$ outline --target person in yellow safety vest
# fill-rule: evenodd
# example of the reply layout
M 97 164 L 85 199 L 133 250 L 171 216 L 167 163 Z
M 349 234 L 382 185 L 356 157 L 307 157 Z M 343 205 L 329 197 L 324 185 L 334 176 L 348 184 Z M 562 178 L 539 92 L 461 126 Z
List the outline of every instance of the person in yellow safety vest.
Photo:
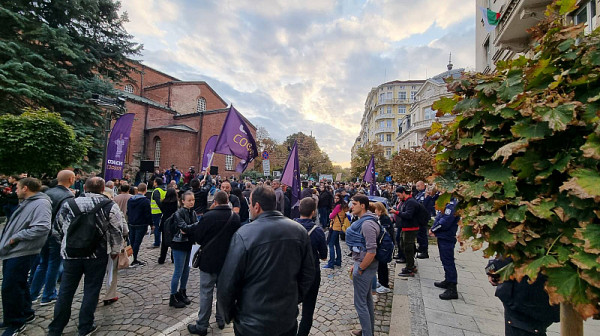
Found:
M 166 195 L 166 188 L 163 179 L 158 176 L 154 181 L 154 189 L 152 193 L 151 202 L 151 209 L 153 226 L 153 230 L 155 238 L 154 244 L 149 247 L 152 248 L 156 248 L 160 247 L 161 241 L 160 227 L 160 223 L 162 215 L 160 208 L 161 203 L 164 199 Z

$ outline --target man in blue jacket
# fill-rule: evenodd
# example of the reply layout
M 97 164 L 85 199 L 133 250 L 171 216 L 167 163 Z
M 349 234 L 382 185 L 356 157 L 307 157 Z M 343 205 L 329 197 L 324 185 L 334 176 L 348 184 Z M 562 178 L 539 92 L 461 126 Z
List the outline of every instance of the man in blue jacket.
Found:
M 447 289 L 443 293 L 439 295 L 440 299 L 445 300 L 458 299 L 457 288 L 457 274 L 454 257 L 454 248 L 457 240 L 456 234 L 460 217 L 456 216 L 455 212 L 458 201 L 453 198 L 445 207 L 444 212 L 440 212 L 437 216 L 431 229 L 432 234 L 435 235 L 438 241 L 438 247 L 445 275 L 444 281 L 433 283 L 437 287 Z

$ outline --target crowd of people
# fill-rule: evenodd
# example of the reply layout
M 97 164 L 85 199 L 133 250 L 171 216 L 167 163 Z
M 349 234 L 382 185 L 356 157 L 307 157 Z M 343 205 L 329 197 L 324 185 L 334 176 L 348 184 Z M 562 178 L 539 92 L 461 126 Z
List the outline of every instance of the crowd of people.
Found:
M 2 295 L 5 335 L 18 335 L 36 316 L 31 304 L 39 300 L 40 305 L 55 304 L 53 321 L 49 325 L 48 335 L 61 335 L 71 315 L 71 308 L 80 280 L 84 277 L 83 295 L 78 324 L 79 335 L 88 335 L 97 330 L 94 315 L 104 278 L 109 285 L 102 300 L 105 306 L 117 301 L 118 265 L 127 245 L 131 245 L 133 260 L 128 267 L 142 267 L 149 262 L 164 264 L 168 257 L 174 265 L 170 286 L 169 307 L 182 308 L 191 303 L 190 296 L 199 297 L 199 319 L 186 327 L 191 334 L 207 335 L 215 290 L 217 298 L 216 322 L 220 329 L 232 321 L 236 335 L 309 335 L 321 280 L 321 269 L 341 267 L 344 254 L 351 258 L 350 276 L 353 282 L 354 302 L 361 329 L 352 331 L 353 335 L 373 335 L 375 322 L 373 295 L 390 293 L 388 262 L 378 260 L 377 255 L 384 233 L 395 239 L 394 262 L 406 264 L 398 276 L 412 278 L 418 271 L 415 259 L 429 258 L 429 236 L 436 237 L 445 275 L 435 286 L 445 289 L 439 296 L 443 300 L 457 299 L 457 273 L 454 261 L 454 251 L 459 218 L 456 213 L 457 199 L 452 199 L 442 211 L 436 211 L 435 204 L 438 194 L 435 188 L 420 181 L 410 186 L 390 183 L 378 184 L 374 195 L 369 195 L 369 186 L 364 183 L 319 181 L 303 181 L 297 216 L 292 216 L 291 189 L 277 180 L 240 180 L 196 172 L 192 166 L 185 175 L 173 166 L 165 171 L 156 170 L 147 183 L 127 179 L 108 181 L 91 175 L 86 178 L 78 171 L 62 170 L 50 186 L 43 186 L 38 179 L 20 176 L 10 177 L 4 195 L 15 193 L 17 201 L 5 202 L 6 225 L 0 240 L 0 257 L 3 261 Z M 148 232 L 154 235 L 147 248 L 161 249 L 156 261 L 145 260 L 140 249 Z M 200 270 L 200 293 L 187 293 L 190 265 Z M 302 303 L 302 316 L 298 325 L 298 303 Z M 55 288 L 60 277 L 60 289 Z

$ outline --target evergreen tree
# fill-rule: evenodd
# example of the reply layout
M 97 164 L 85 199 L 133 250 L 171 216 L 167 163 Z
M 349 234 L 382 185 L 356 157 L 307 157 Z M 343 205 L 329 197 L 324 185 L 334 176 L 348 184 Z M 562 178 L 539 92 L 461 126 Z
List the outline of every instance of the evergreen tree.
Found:
M 74 127 L 78 139 L 90 137 L 92 141 L 88 153 L 88 161 L 81 164 L 97 167 L 102 154 L 103 142 L 102 135 L 103 115 L 101 110 L 87 101 L 93 93 L 114 96 L 113 84 L 126 77 L 131 68 L 128 62 L 128 57 L 139 53 L 141 46 L 135 43 L 122 26 L 128 17 L 119 14 L 120 3 L 112 0 L 43 0 L 37 1 L 15 0 L 5 0 L 0 3 L 0 100 L 3 105 L 2 113 L 18 114 L 26 107 L 43 107 L 60 114 L 65 121 Z

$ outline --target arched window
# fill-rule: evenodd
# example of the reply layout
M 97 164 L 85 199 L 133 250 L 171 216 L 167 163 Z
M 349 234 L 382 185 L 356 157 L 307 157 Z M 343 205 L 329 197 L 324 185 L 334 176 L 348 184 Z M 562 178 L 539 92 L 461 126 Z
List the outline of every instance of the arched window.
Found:
M 156 137 L 155 140 L 154 163 L 155 168 L 156 167 L 160 167 L 160 163 L 161 147 L 161 139 L 158 137 Z
M 206 102 L 205 98 L 201 97 L 197 99 L 197 107 L 196 112 L 206 111 Z
M 124 88 L 124 90 L 125 92 L 133 94 L 134 92 L 134 86 L 131 84 L 126 84 Z

